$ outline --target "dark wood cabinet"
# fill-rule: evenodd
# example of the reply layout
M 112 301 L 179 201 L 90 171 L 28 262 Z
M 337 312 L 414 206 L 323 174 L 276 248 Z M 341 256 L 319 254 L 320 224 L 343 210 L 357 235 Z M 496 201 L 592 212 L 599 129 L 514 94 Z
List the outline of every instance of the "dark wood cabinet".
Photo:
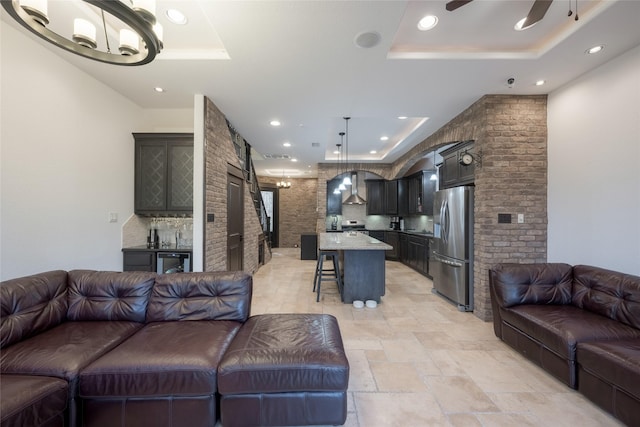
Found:
M 134 210 L 136 214 L 145 215 L 193 215 L 193 167 L 194 163 L 193 140 L 193 134 L 134 133 L 135 145 L 135 191 Z
M 384 201 L 385 199 L 384 210 L 386 215 L 398 215 L 398 180 L 392 180 L 390 181 L 385 181 L 384 186 Z
M 466 141 L 440 152 L 443 158 L 443 162 L 440 168 L 440 187 L 444 189 L 464 185 L 473 184 L 475 179 L 475 164 L 477 160 L 474 148 L 474 141 Z M 470 154 L 472 160 L 470 164 L 464 164 L 462 157 L 466 154 Z
M 391 260 L 399 260 L 399 233 L 394 231 L 384 231 L 384 242 L 394 248 L 386 251 L 386 259 Z
M 408 235 L 404 233 L 398 233 L 399 235 L 399 260 L 405 264 L 407 264 L 408 254 Z
M 396 233 L 398 236 L 398 260 L 424 275 L 429 277 L 429 262 L 430 238 L 425 236 L 415 235 L 404 233 Z
M 141 271 L 156 272 L 156 251 L 141 251 L 137 250 L 135 251 L 123 251 L 123 271 Z
M 338 186 L 341 180 L 335 179 L 327 182 L 327 205 L 326 207 L 327 211 L 327 215 L 342 215 L 342 193 L 334 194 L 334 191 Z
M 398 216 L 407 216 L 409 213 L 409 183 L 408 179 L 397 179 L 398 197 Z
M 366 208 L 366 215 L 385 215 L 385 180 L 366 180 L 367 199 Z
M 434 196 L 436 189 L 436 181 L 430 178 L 436 171 L 423 171 L 405 178 L 406 186 L 402 187 L 400 193 L 406 200 L 407 206 L 404 215 L 433 215 L 433 206 Z M 406 197 L 403 193 L 406 188 Z

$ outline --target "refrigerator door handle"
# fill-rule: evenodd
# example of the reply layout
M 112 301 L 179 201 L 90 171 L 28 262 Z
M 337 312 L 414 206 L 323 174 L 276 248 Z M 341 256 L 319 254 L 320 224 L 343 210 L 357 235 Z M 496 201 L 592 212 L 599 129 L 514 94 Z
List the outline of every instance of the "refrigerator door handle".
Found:
M 441 262 L 444 264 L 454 267 L 459 268 L 463 267 L 464 264 L 462 263 L 443 258 L 437 254 L 434 253 L 434 257 L 436 261 Z
M 450 225 L 449 210 L 448 201 L 445 199 L 442 204 L 441 209 L 441 216 L 442 238 L 443 242 L 447 243 L 449 239 L 449 231 Z

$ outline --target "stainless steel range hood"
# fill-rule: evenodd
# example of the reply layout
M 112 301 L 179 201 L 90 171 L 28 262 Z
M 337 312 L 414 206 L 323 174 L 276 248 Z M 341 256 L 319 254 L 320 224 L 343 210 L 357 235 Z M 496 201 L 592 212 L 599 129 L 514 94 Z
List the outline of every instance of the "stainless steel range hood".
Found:
M 357 205 L 362 205 L 366 203 L 366 200 L 358 195 L 358 191 L 357 187 L 358 187 L 357 173 L 353 172 L 351 178 L 352 183 L 351 190 L 351 194 L 342 204 Z

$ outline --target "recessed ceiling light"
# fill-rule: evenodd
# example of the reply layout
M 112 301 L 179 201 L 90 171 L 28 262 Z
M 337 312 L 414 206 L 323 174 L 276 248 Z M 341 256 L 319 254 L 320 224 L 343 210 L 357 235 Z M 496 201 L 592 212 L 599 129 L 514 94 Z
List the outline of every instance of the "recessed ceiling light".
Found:
M 400 120 L 405 120 L 409 117 L 405 116 L 398 116 L 397 118 Z
M 433 15 L 426 15 L 418 22 L 417 27 L 420 31 L 427 31 L 433 28 L 437 25 L 438 21 L 438 20 L 437 16 Z
M 540 80 L 536 81 L 535 85 L 537 86 L 541 86 L 545 84 L 547 82 L 544 80 Z
M 376 150 L 372 150 L 371 149 L 370 154 L 375 154 L 378 152 Z
M 296 162 L 299 161 L 295 158 L 292 158 L 291 161 L 292 162 Z
M 283 145 L 285 147 L 291 147 L 291 143 L 289 142 L 284 142 Z
M 387 136 L 383 136 L 379 138 L 381 139 L 379 140 L 384 141 L 386 141 L 390 138 Z
M 333 153 L 333 154 L 337 154 L 336 155 L 340 153 L 338 150 L 334 150 Z
M 276 127 L 281 125 L 281 122 L 277 120 L 272 120 L 271 122 L 270 120 L 270 125 Z
M 161 87 L 154 87 L 154 91 L 158 92 L 159 93 L 163 93 L 165 90 Z
M 165 12 L 167 17 L 173 24 L 183 25 L 187 23 L 187 19 L 185 15 L 183 13 L 176 9 L 169 9 Z
M 587 54 L 592 54 L 597 53 L 603 50 L 604 48 L 603 44 L 598 46 L 595 46 L 587 50 L 586 51 Z

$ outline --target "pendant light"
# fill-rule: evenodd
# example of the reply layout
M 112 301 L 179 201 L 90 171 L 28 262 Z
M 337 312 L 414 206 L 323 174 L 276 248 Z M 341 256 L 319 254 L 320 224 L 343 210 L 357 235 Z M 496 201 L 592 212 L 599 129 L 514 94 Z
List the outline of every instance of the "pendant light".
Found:
M 341 141 L 339 154 L 339 158 L 338 162 L 340 167 L 340 171 L 342 171 L 342 150 L 344 139 L 345 132 L 340 132 L 339 135 L 341 137 Z M 339 191 L 345 191 L 346 189 L 346 185 L 344 179 L 339 185 L 338 187 Z
M 285 176 L 284 171 L 283 169 L 282 177 L 281 181 L 280 181 L 276 183 L 279 190 L 280 189 L 289 189 L 291 186 L 291 182 L 289 181 L 285 181 Z
M 134 66 L 150 63 L 163 48 L 161 25 L 155 21 L 155 0 L 76 0 L 63 3 L 74 3 L 84 7 L 91 5 L 99 18 L 91 22 L 87 19 L 77 18 L 65 25 L 63 21 L 58 27 L 63 28 L 68 27 L 74 29 L 71 34 L 63 35 L 49 28 L 50 20 L 48 4 L 56 5 L 64 2 L 41 0 L 0 0 L 7 13 L 25 28 L 45 40 L 58 47 L 83 57 L 110 64 Z M 112 53 L 109 36 L 111 30 L 120 36 L 118 40 L 111 40 L 119 48 Z M 95 24 L 101 25 L 100 37 L 97 37 L 98 31 Z
M 436 174 L 437 173 L 432 173 L 430 179 L 432 181 L 436 181 L 438 178 Z M 436 153 L 435 149 L 432 153 L 433 153 L 433 167 L 436 168 L 435 157 Z
M 342 135 L 346 134 L 345 157 L 345 172 L 349 172 L 348 155 L 348 122 L 350 118 L 351 117 L 342 117 L 345 121 L 345 133 L 342 133 Z M 344 186 L 351 186 L 352 184 L 351 178 L 349 173 L 347 173 L 347 175 L 343 180 L 343 184 Z
M 340 158 L 342 144 L 340 143 L 341 144 L 336 144 L 337 149 L 336 152 L 337 156 L 338 154 L 338 158 L 336 164 L 336 176 L 337 178 L 340 174 L 340 169 L 341 165 Z M 340 186 L 336 186 L 336 187 L 333 192 L 333 194 L 341 194 Z M 339 184 L 342 185 L 342 183 Z

